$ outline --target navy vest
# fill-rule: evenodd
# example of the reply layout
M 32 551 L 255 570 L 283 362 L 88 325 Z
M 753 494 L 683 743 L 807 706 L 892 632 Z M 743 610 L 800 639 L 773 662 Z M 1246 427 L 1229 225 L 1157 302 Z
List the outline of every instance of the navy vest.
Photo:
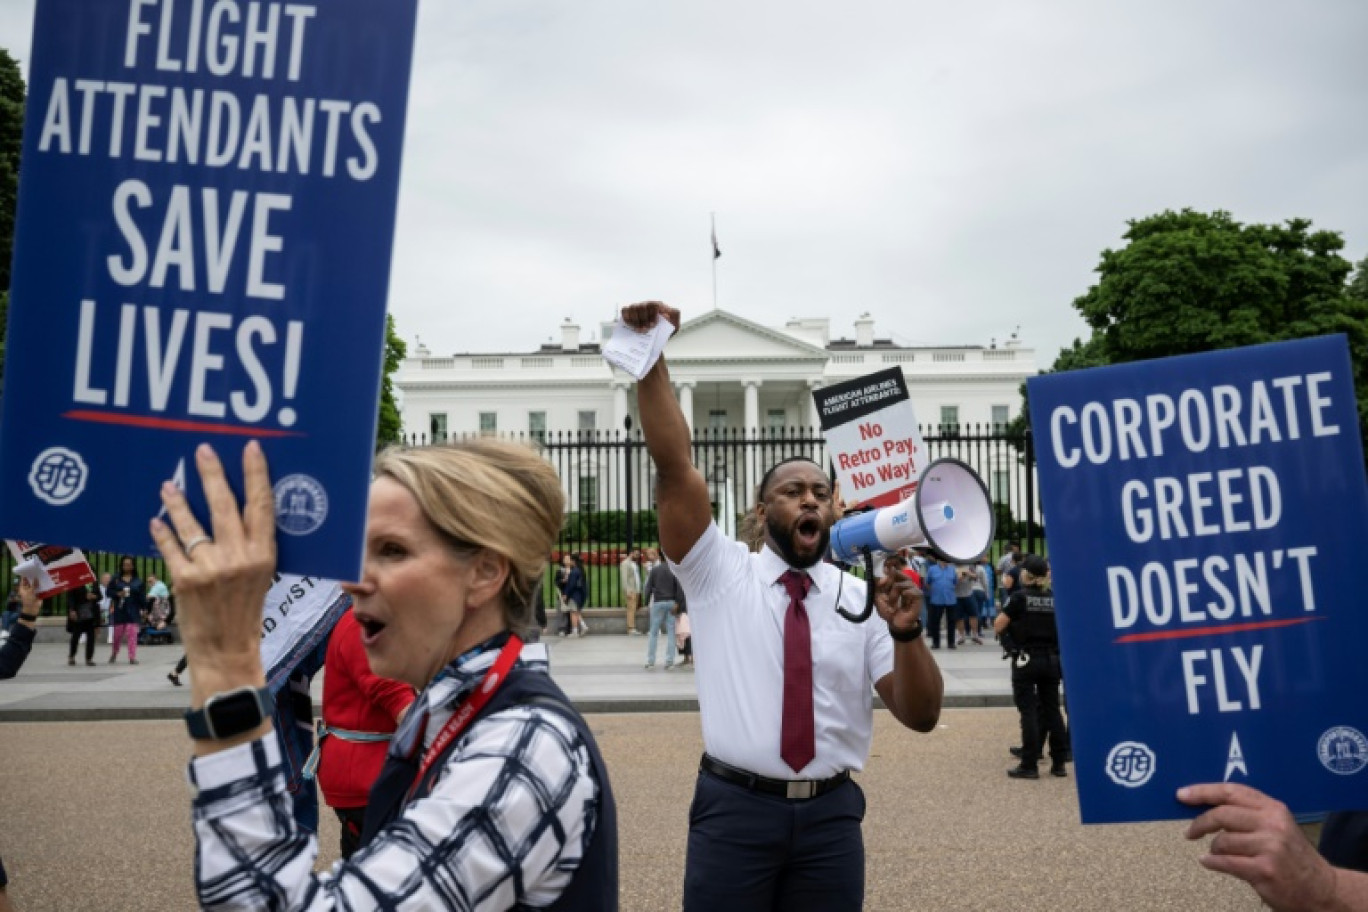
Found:
M 594 832 L 584 855 L 570 882 L 560 896 L 549 908 L 553 910 L 582 910 L 586 912 L 615 912 L 618 908 L 618 839 L 615 804 L 605 764 L 588 726 L 548 674 L 515 666 L 487 704 L 471 721 L 467 733 L 480 719 L 516 705 L 533 703 L 559 713 L 575 726 L 588 748 L 599 789 L 599 804 Z M 417 775 L 422 751 L 418 749 L 410 759 L 388 757 L 370 793 L 360 845 L 364 847 L 384 828 L 399 817 L 405 805 L 405 798 Z M 444 766 L 446 757 L 460 739 L 451 740 L 442 755 L 434 761 L 418 791 L 426 791 Z

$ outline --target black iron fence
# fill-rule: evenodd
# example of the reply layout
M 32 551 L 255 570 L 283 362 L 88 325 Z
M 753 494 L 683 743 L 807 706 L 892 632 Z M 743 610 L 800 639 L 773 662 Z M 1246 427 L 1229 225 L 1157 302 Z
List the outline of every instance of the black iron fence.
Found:
M 632 548 L 658 547 L 658 528 L 654 502 L 655 472 L 638 429 L 502 436 L 539 445 L 562 479 L 566 496 L 567 517 L 552 558 L 558 561 L 564 553 L 580 553 L 589 583 L 589 607 L 623 605 L 619 563 Z M 1005 541 L 1019 539 L 1029 552 L 1044 548 L 1029 435 L 1012 435 L 992 426 L 962 425 L 956 427 L 922 426 L 921 432 L 930 460 L 952 457 L 971 465 L 988 486 L 997 517 L 993 555 L 996 559 Z M 725 532 L 735 536 L 753 505 L 761 475 L 774 463 L 793 456 L 806 456 L 831 470 L 824 439 L 806 429 L 712 430 L 697 432 L 692 442 L 694 462 L 707 479 L 716 519 Z M 117 571 L 119 556 L 100 552 L 86 552 L 97 574 Z M 161 560 L 137 558 L 138 575 L 165 574 Z M 7 549 L 0 549 L 0 580 L 11 581 L 14 561 Z M 67 611 L 67 597 L 59 596 L 46 602 L 43 613 L 61 616 Z M 549 607 L 556 602 L 549 569 L 545 599 Z M 405 442 L 412 446 L 427 443 L 426 436 L 414 436 Z
M 578 552 L 586 566 L 590 607 L 623 605 L 619 562 L 632 548 L 658 547 L 658 527 L 654 504 L 655 472 L 639 430 L 499 435 L 539 446 L 563 480 L 567 517 L 552 559 Z M 961 425 L 953 427 L 923 426 L 921 432 L 930 460 L 951 457 L 969 464 L 983 479 L 994 503 L 997 520 L 993 553 L 995 560 L 1007 540 L 1019 539 L 1029 552 L 1043 547 L 1030 438 L 987 426 Z M 754 504 L 759 481 L 767 468 L 786 457 L 805 456 L 830 469 L 824 438 L 805 429 L 766 430 L 699 430 L 692 441 L 694 463 L 707 478 L 715 518 L 726 533 L 735 535 Z M 406 441 L 410 446 L 428 443 L 427 435 L 415 435 Z M 548 571 L 547 605 L 556 604 Z

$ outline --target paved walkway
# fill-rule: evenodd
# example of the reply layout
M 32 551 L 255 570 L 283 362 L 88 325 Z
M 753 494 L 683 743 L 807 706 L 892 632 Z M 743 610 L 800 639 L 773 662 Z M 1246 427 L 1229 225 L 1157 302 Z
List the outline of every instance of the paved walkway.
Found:
M 0 722 L 85 721 L 177 718 L 188 705 L 188 689 L 173 687 L 166 677 L 182 654 L 179 645 L 139 647 L 137 665 L 129 665 L 125 653 L 116 665 L 107 664 L 109 646 L 101 641 L 96 647 L 94 668 L 83 665 L 83 644 L 75 666 L 68 666 L 66 644 L 38 643 L 18 676 L 0 688 Z M 583 713 L 696 711 L 697 695 L 691 667 L 649 671 L 644 668 L 648 637 L 622 634 L 594 634 L 581 638 L 548 638 L 553 676 Z M 945 680 L 946 707 L 1011 706 L 1010 673 L 997 645 L 990 640 L 984 645 L 934 652 Z M 316 704 L 321 698 L 321 674 L 315 681 L 313 691 Z M 663 642 L 658 645 L 658 661 L 663 662 Z

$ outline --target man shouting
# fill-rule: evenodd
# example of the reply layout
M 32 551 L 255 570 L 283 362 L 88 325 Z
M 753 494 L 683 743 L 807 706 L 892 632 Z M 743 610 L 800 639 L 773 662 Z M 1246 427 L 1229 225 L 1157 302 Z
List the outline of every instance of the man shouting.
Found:
M 863 793 L 850 776 L 867 761 L 872 731 L 872 687 L 903 726 L 928 733 L 938 722 L 943 692 L 941 675 L 920 634 L 921 594 L 909 579 L 884 578 L 875 591 L 878 619 L 855 625 L 836 614 L 838 605 L 855 614 L 865 607 L 866 583 L 823 562 L 835 513 L 831 482 L 820 466 L 806 459 L 783 460 L 766 471 L 753 506 L 765 536 L 758 554 L 724 536 L 714 522 L 705 479 L 692 464 L 689 427 L 674 396 L 664 356 L 638 384 L 638 408 L 647 447 L 656 467 L 660 543 L 689 601 L 705 751 L 693 800 L 686 866 L 684 910 L 860 910 L 864 894 Z M 628 306 L 621 313 L 627 326 L 646 331 L 662 317 L 679 327 L 680 312 L 656 301 Z

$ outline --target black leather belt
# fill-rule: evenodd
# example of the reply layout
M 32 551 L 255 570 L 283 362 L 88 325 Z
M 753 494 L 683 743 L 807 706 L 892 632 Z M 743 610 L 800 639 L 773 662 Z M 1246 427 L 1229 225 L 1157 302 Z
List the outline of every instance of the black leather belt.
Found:
M 817 797 L 847 782 L 850 778 L 850 771 L 844 771 L 830 778 L 818 780 L 782 780 L 757 775 L 724 763 L 704 753 L 699 769 L 727 782 L 740 785 L 753 791 L 793 800 L 803 800 Z

